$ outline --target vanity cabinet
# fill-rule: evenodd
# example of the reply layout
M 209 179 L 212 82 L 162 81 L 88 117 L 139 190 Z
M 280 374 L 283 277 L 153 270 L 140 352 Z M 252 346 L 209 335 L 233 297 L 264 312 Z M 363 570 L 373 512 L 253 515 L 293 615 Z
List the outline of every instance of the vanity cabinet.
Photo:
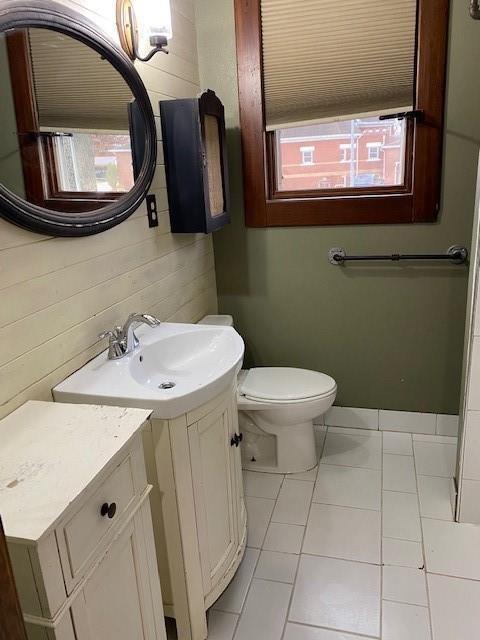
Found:
M 151 486 L 147 481 L 143 448 L 142 431 L 151 412 L 139 409 L 30 402 L 0 422 L 2 477 L 0 481 L 0 506 L 10 555 L 29 640 L 165 640 L 166 636 L 149 501 Z
M 158 568 L 162 583 L 163 609 L 166 616 L 175 618 L 179 640 L 205 640 L 207 636 L 207 611 L 229 585 L 243 557 L 247 535 L 247 517 L 245 508 L 240 451 L 241 443 L 238 422 L 236 373 L 222 386 L 218 385 L 207 402 L 173 418 L 160 418 L 152 405 L 152 415 L 142 431 L 143 445 L 148 482 L 152 487 L 150 498 Z M 70 402 L 133 403 L 136 399 L 91 395 L 83 390 L 95 372 L 88 371 L 88 379 L 74 381 L 80 372 L 54 389 L 55 400 Z M 70 567 L 69 579 L 74 580 L 81 564 L 81 559 Z M 127 484 L 120 466 L 116 486 Z M 88 548 L 88 535 L 78 543 Z M 148 401 L 142 398 L 141 402 L 144 406 Z M 81 556 L 88 556 L 87 548 Z M 182 403 L 177 402 L 175 412 Z M 124 502 L 128 502 L 128 490 Z
M 246 513 L 243 489 L 235 384 L 201 407 L 179 417 L 169 420 L 150 419 L 150 430 L 144 432 L 144 444 L 149 482 L 153 485 L 151 505 L 165 614 L 176 618 L 178 637 L 184 640 L 203 640 L 207 637 L 206 610 L 214 603 L 229 584 L 242 559 L 246 543 Z

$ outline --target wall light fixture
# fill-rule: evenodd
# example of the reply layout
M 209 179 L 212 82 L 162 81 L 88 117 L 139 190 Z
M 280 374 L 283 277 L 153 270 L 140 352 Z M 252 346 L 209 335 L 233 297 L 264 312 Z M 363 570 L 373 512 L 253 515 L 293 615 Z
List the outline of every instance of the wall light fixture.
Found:
M 169 0 L 117 0 L 117 27 L 122 48 L 132 60 L 148 61 L 158 52 L 169 53 L 165 48 L 168 39 L 172 38 L 172 28 L 170 4 Z M 143 56 L 141 55 L 142 45 L 145 39 L 151 48 L 150 52 Z

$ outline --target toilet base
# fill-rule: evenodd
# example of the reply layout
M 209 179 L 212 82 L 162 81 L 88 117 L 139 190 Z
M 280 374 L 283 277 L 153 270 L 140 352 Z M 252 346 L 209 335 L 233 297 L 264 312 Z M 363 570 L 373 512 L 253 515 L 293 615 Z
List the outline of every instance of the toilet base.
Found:
M 255 418 L 263 422 L 257 412 L 239 411 L 239 417 L 240 429 L 243 433 L 242 454 L 242 467 L 246 470 L 281 474 L 300 473 L 307 471 L 315 467 L 318 462 L 315 441 L 313 421 L 287 426 L 274 426 L 278 435 L 268 433 L 252 419 L 252 413 L 257 413 Z

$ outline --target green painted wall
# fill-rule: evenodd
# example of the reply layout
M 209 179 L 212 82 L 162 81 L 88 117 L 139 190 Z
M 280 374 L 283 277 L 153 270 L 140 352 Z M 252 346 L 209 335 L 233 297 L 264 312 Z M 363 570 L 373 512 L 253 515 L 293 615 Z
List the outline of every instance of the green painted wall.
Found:
M 2 184 L 18 195 L 24 196 L 24 185 L 20 154 L 18 144 L 18 138 L 16 134 L 17 127 L 16 123 L 15 112 L 11 90 L 10 77 L 7 54 L 4 35 L 0 39 L 0 83 L 1 87 L 0 98 L 0 180 Z
M 214 88 L 226 106 L 233 205 L 233 223 L 214 235 L 220 313 L 231 313 L 247 344 L 247 364 L 298 366 L 321 370 L 338 380 L 338 405 L 449 413 L 458 413 L 461 373 L 468 269 L 439 263 L 435 266 L 366 265 L 344 268 L 329 265 L 326 257 L 329 247 L 342 246 L 352 253 L 438 252 L 455 243 L 470 245 L 476 169 L 480 142 L 480 23 L 469 18 L 467 0 L 452 0 L 448 78 L 447 127 L 445 142 L 442 208 L 438 223 L 430 225 L 401 225 L 251 229 L 244 227 L 233 9 L 233 0 L 197 0 L 198 40 L 202 86 Z

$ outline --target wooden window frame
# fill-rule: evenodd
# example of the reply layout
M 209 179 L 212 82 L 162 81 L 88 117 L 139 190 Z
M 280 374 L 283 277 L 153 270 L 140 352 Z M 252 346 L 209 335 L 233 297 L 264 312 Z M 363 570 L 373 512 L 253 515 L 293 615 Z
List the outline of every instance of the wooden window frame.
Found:
M 41 134 L 35 92 L 32 66 L 30 57 L 28 40 L 25 31 L 18 31 L 7 35 L 6 41 L 13 99 L 15 108 L 21 161 L 23 170 L 26 201 L 53 211 L 79 213 L 96 210 L 116 201 L 126 194 L 122 192 L 70 192 L 59 190 L 54 147 L 52 138 Z
M 446 68 L 449 10 L 449 0 L 417 0 L 416 97 L 415 109 L 423 112 L 423 119 L 407 120 L 405 178 L 403 185 L 390 187 L 333 189 L 328 191 L 299 191 L 279 192 L 276 188 L 275 162 L 276 158 L 274 133 L 266 132 L 262 66 L 261 28 L 261 0 L 235 0 L 235 12 L 240 118 L 243 161 L 245 216 L 246 225 L 252 227 L 282 226 L 423 223 L 436 221 L 440 206 Z

